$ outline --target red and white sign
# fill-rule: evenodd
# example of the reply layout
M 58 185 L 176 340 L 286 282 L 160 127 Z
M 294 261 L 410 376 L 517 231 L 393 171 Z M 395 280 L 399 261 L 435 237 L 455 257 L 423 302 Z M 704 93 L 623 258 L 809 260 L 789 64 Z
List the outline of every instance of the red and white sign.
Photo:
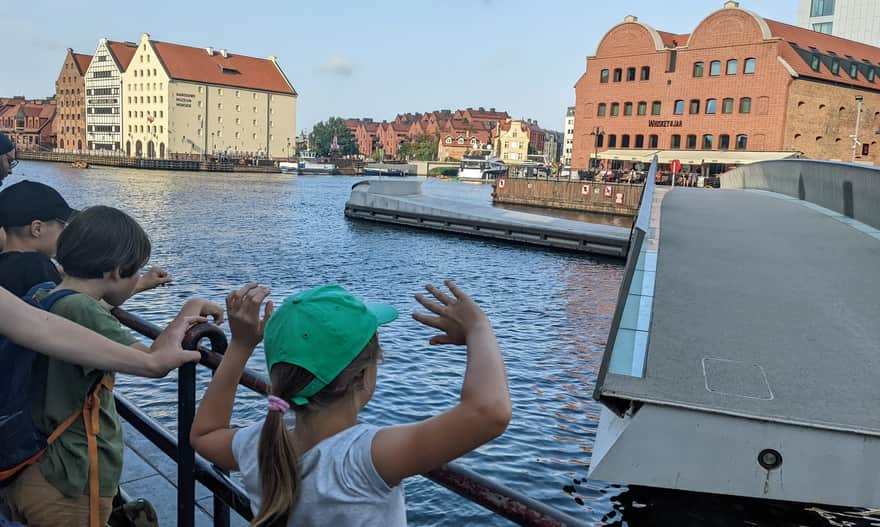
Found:
M 680 172 L 682 167 L 680 160 L 675 159 L 670 162 L 670 168 L 672 172 L 676 174 Z
M 591 188 L 589 184 L 584 184 L 582 185 L 581 194 L 584 195 L 589 195 L 590 193 Z
M 497 184 L 498 188 L 504 188 L 505 186 L 505 179 L 501 178 L 503 179 L 498 179 L 498 180 Z
M 613 193 L 613 186 L 609 185 L 605 185 L 604 194 L 605 197 L 608 198 L 612 197 Z
M 615 195 L 615 204 L 620 205 L 622 205 L 624 201 L 624 193 L 622 192 L 617 192 Z

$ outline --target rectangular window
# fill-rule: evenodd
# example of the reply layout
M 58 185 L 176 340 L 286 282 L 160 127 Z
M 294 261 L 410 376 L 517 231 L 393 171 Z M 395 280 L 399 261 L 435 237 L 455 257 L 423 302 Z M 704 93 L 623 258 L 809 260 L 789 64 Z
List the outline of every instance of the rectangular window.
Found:
M 696 149 L 697 141 L 697 136 L 695 135 L 688 135 L 687 137 L 687 141 L 686 148 L 689 149 Z
M 712 115 L 717 113 L 717 100 L 715 99 L 707 99 L 706 103 L 705 112 L 707 114 L 708 114 Z
M 649 148 L 653 149 L 658 148 L 659 140 L 659 139 L 658 135 L 653 134 L 649 136 Z
M 617 146 L 617 136 L 613 134 L 611 134 L 610 136 L 609 134 L 608 144 L 609 148 L 613 148 Z
M 644 148 L 644 135 L 639 134 L 635 136 L 635 148 Z
M 684 115 L 685 103 L 683 100 L 677 100 L 675 101 L 674 110 L 674 114 L 677 115 Z
M 814 31 L 821 33 L 828 34 L 832 34 L 833 28 L 833 22 L 824 22 L 822 23 L 814 23 L 812 26 Z
M 730 136 L 726 134 L 719 136 L 719 149 L 724 150 L 728 150 L 730 146 Z
M 610 114 L 613 118 L 619 115 L 619 103 L 612 103 L 611 106 Z
M 669 53 L 668 59 L 667 72 L 675 72 L 677 63 L 677 50 L 670 50 Z
M 606 116 L 606 111 L 607 107 L 606 103 L 599 103 L 597 107 L 597 116 L 602 117 Z
M 662 105 L 660 101 L 654 101 L 652 104 L 651 115 L 661 115 L 662 107 Z
M 727 114 L 732 114 L 734 107 L 734 98 L 724 98 L 722 106 L 722 113 Z
M 738 60 L 732 59 L 727 61 L 726 68 L 726 75 L 736 75 L 738 70 Z
M 624 115 L 627 116 L 631 116 L 633 112 L 633 103 L 631 102 L 626 102 L 624 105 Z
M 814 53 L 811 57 L 811 62 L 810 66 L 812 70 L 818 72 L 820 69 L 821 62 L 820 57 L 817 53 Z
M 643 116 L 647 114 L 647 102 L 642 101 L 638 103 L 637 112 L 638 116 Z
M 712 61 L 710 64 L 710 70 L 709 75 L 712 76 L 720 76 L 721 74 L 721 62 L 719 61 Z
M 692 114 L 699 114 L 700 112 L 700 100 L 695 99 L 690 101 L 689 109 L 689 113 Z
M 103 71 L 97 71 L 93 72 L 93 78 L 110 78 L 111 76 L 111 72 L 110 70 L 107 70 Z
M 627 134 L 621 136 L 621 147 L 624 148 L 629 148 L 630 146 L 630 136 Z
M 610 73 L 608 69 L 602 69 L 600 75 L 600 83 L 608 83 L 609 79 L 609 73 Z
M 751 110 L 751 98 L 745 97 L 740 100 L 740 104 L 739 113 L 748 114 Z
M 646 81 L 650 80 L 650 67 L 644 65 L 641 69 L 641 73 L 640 80 L 642 81 Z
M 628 67 L 627 70 L 627 81 L 635 81 L 636 79 L 636 68 L 634 67 Z
M 713 146 L 714 139 L 713 135 L 707 134 L 703 136 L 702 147 L 703 150 L 712 150 Z
M 736 150 L 743 150 L 747 149 L 748 143 L 748 136 L 744 134 L 741 134 L 736 136 Z
M 622 69 L 618 68 L 614 70 L 613 75 L 613 82 L 621 82 L 622 80 Z
M 834 14 L 834 10 L 835 4 L 834 0 L 812 0 L 811 11 L 811 17 L 826 16 L 831 16 Z
M 831 73 L 835 75 L 839 75 L 840 62 L 838 58 L 834 57 L 833 59 L 832 57 L 831 68 Z
M 693 77 L 703 77 L 704 73 L 704 63 L 702 62 L 695 62 L 693 68 Z

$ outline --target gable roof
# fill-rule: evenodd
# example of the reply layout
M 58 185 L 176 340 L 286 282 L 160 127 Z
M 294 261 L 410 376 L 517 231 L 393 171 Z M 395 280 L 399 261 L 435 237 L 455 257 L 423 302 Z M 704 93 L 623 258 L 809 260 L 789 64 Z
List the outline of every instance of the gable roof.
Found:
M 674 48 L 680 46 L 686 45 L 691 34 L 675 34 L 663 31 L 657 31 L 665 47 L 670 48 Z
M 824 80 L 878 90 L 880 86 L 880 49 L 866 44 L 767 19 L 765 19 L 773 35 L 785 41 L 780 47 L 780 54 L 799 76 Z M 820 55 L 819 71 L 814 71 L 809 64 L 815 49 Z M 836 75 L 831 72 L 832 57 L 838 58 L 840 63 L 840 72 Z M 852 63 L 860 65 L 857 78 L 853 79 L 849 74 L 849 68 Z M 867 68 L 873 68 L 875 81 L 871 82 L 866 78 Z
M 158 41 L 149 41 L 158 55 L 170 77 L 174 79 L 268 91 L 292 95 L 298 95 L 275 62 L 270 59 L 262 59 L 228 53 L 225 58 L 217 49 L 210 56 L 205 49 Z
M 137 49 L 137 44 L 130 42 L 124 42 L 106 41 L 107 48 L 119 66 L 121 72 L 125 72 L 127 69 Z
M 83 54 L 72 52 L 73 58 L 78 70 L 79 70 L 80 75 L 84 75 L 88 68 L 90 64 L 93 57 L 92 55 Z

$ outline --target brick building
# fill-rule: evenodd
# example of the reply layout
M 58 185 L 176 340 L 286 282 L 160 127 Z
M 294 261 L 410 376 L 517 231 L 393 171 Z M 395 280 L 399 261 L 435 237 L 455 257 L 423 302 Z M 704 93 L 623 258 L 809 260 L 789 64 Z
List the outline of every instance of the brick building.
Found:
M 55 126 L 56 134 L 56 146 L 59 150 L 69 152 L 80 152 L 85 150 L 87 144 L 86 139 L 85 81 L 85 75 L 91 62 L 92 56 L 73 52 L 69 47 L 64 62 L 56 82 L 56 94 L 57 114 Z
M 799 153 L 817 159 L 852 160 L 875 164 L 880 162 L 876 133 L 880 124 L 880 49 L 767 19 L 727 1 L 724 8 L 707 16 L 691 34 L 679 35 L 658 31 L 632 16 L 606 33 L 594 56 L 587 58 L 587 70 L 576 84 L 576 105 L 571 168 L 585 170 L 595 156 L 606 166 L 627 166 L 627 161 L 646 161 L 657 152 L 661 162 L 683 157 L 683 162 L 717 169 L 754 159 L 784 157 Z M 862 105 L 858 145 L 851 138 L 856 128 L 856 110 Z
M 0 99 L 0 131 L 6 134 L 16 145 L 16 150 L 50 150 L 54 148 L 56 143 L 56 134 L 54 126 L 56 114 L 56 105 L 53 99 L 39 100 L 28 100 L 23 97 L 14 97 L 12 98 Z

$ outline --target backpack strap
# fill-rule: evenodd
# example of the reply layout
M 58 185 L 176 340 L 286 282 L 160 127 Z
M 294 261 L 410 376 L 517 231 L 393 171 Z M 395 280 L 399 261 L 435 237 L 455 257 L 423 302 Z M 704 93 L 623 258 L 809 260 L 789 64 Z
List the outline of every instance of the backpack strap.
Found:
M 38 304 L 33 300 L 33 296 L 40 290 L 46 289 L 49 290 L 54 290 L 58 285 L 54 282 L 50 281 L 46 281 L 32 286 L 22 298 L 23 299 L 31 303 Z
M 50 311 L 56 302 L 68 296 L 80 293 L 76 291 L 68 289 L 60 289 L 54 291 L 39 301 L 40 307 L 46 311 Z M 48 284 L 52 284 L 50 281 Z
M 89 465 L 89 490 L 90 518 L 89 527 L 100 527 L 100 499 L 99 465 L 97 438 L 100 431 L 100 403 L 99 392 L 103 389 L 112 391 L 114 384 L 114 378 L 109 374 L 105 374 L 92 390 L 85 402 L 81 411 L 83 416 L 87 438 Z

